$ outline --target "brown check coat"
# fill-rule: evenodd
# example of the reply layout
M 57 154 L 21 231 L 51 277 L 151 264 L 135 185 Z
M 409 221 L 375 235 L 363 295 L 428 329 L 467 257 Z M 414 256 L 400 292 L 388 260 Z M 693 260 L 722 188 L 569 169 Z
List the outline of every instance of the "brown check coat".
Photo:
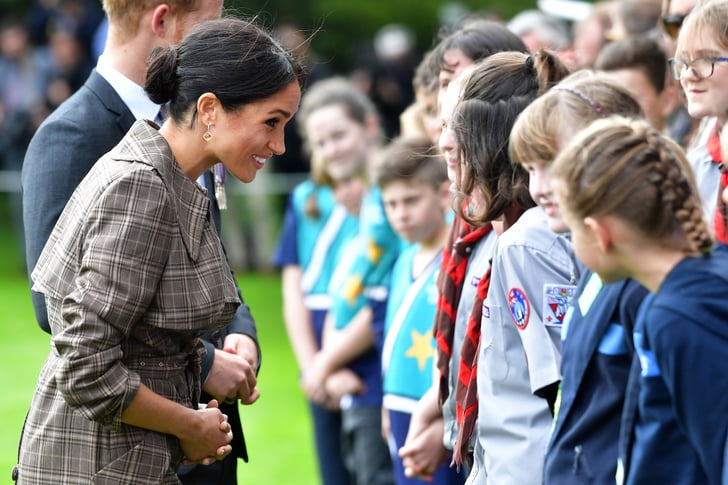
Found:
M 175 437 L 122 424 L 121 416 L 142 383 L 164 397 L 190 407 L 196 406 L 200 390 L 199 361 L 203 349 L 197 337 L 201 331 L 224 326 L 233 316 L 240 301 L 208 208 L 209 200 L 202 189 L 182 172 L 162 135 L 145 121 L 138 121 L 115 148 L 99 160 L 74 193 L 57 224 L 33 272 L 34 289 L 45 295 L 53 335 L 50 353 L 42 369 L 23 430 L 19 452 L 18 483 L 112 483 L 116 484 L 179 483 L 175 471 L 183 456 Z

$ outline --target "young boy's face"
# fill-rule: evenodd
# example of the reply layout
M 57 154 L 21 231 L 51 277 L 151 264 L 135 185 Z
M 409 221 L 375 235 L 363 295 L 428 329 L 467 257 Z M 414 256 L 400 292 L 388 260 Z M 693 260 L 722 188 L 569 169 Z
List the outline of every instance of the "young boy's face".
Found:
M 612 71 L 604 71 L 605 75 L 625 87 L 639 104 L 648 122 L 654 127 L 659 130 L 663 129 L 666 117 L 673 104 L 668 100 L 669 94 L 665 91 L 659 93 L 651 82 L 645 69 L 641 67 L 634 67 L 630 68 L 617 69 Z
M 439 115 L 437 104 L 438 92 L 436 89 L 431 92 L 423 92 L 417 93 L 417 102 L 421 104 L 423 111 L 423 123 L 427 137 L 431 140 L 433 144 L 437 144 L 441 133 L 442 125 Z
M 551 161 L 534 161 L 522 164 L 529 173 L 529 191 L 533 199 L 544 211 L 547 217 L 550 229 L 557 233 L 568 232 L 568 228 L 563 219 L 556 196 L 552 187 L 550 172 Z
M 391 226 L 398 235 L 407 241 L 413 243 L 427 243 L 445 223 L 445 215 L 449 202 L 449 196 L 447 190 L 447 183 L 444 183 L 441 190 L 434 189 L 431 185 L 419 180 L 396 180 L 386 183 L 381 189 L 384 208 Z

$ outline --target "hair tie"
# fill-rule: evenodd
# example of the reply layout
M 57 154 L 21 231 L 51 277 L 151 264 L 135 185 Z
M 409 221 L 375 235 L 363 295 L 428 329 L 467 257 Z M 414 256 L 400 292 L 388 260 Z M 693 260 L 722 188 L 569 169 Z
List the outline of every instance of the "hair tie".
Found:
M 532 72 L 534 68 L 534 61 L 532 56 L 528 55 L 525 60 L 525 68 L 528 73 Z
M 595 101 L 590 97 L 580 90 L 570 87 L 560 86 L 556 86 L 551 89 L 565 91 L 573 94 L 579 97 L 585 101 L 603 118 L 607 118 L 607 114 L 603 108 Z

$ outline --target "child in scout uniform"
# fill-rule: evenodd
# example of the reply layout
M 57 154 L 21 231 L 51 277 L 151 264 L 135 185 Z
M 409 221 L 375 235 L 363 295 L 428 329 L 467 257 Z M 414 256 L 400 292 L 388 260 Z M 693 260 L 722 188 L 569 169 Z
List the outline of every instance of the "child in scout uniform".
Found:
M 379 189 L 370 181 L 372 161 L 381 144 L 381 129 L 375 107 L 371 100 L 349 80 L 342 78 L 329 78 L 313 85 L 303 98 L 299 114 L 305 140 L 320 163 L 336 200 L 358 223 L 357 231 L 334 255 L 336 268 L 330 281 L 328 294 L 331 300 L 323 330 L 322 347 L 302 374 L 302 387 L 314 401 L 324 401 L 338 395 L 342 414 L 342 447 L 347 467 L 355 484 L 391 484 L 394 480 L 389 452 L 381 434 L 381 405 L 382 401 L 381 358 L 377 346 L 383 330 L 390 272 L 402 242 L 388 224 L 382 205 Z M 343 391 L 333 379 L 335 371 L 346 367 L 354 372 L 363 384 L 360 392 Z
M 726 437 L 728 430 L 728 382 L 724 369 L 728 354 L 728 307 L 726 303 L 728 252 L 723 244 L 715 249 L 692 172 L 681 148 L 642 121 L 613 117 L 606 120 L 598 120 L 576 136 L 555 160 L 551 170 L 554 189 L 562 215 L 570 230 L 575 252 L 605 283 L 631 277 L 643 284 L 651 293 L 640 308 L 634 331 L 635 350 L 640 356 L 641 375 L 638 406 L 631 449 L 631 464 L 625 478 L 627 484 L 660 483 L 725 484 Z
M 282 270 L 283 315 L 289 340 L 301 372 L 306 370 L 321 347 L 324 322 L 330 306 L 329 284 L 337 262 L 336 256 L 344 243 L 352 238 L 358 230 L 358 222 L 348 214 L 344 207 L 336 203 L 331 187 L 322 183 L 317 161 L 312 159 L 311 178 L 300 183 L 293 190 L 287 206 L 280 240 L 274 255 L 274 264 Z M 344 463 L 341 442 L 341 413 L 337 402 L 331 397 L 323 404 L 309 398 L 309 403 L 321 485 L 347 485 L 351 479 Z M 349 388 L 361 387 L 361 383 L 351 370 L 344 368 L 336 372 L 340 384 L 345 373 L 350 381 Z
M 449 184 L 445 162 L 441 157 L 433 154 L 434 148 L 429 140 L 420 137 L 396 139 L 384 150 L 376 168 L 376 180 L 381 189 L 384 207 L 391 226 L 409 245 L 398 258 L 392 271 L 382 353 L 383 383 L 383 422 L 390 441 L 397 485 L 425 483 L 418 478 L 405 477 L 403 461 L 396 452 L 405 442 L 412 413 L 420 399 L 432 385 L 435 344 L 432 331 L 438 293 L 436 280 L 442 257 L 442 251 L 449 234 L 448 216 L 450 205 Z M 432 473 L 432 483 L 443 485 L 464 484 L 464 477 L 444 463 Z
M 597 274 L 585 268 L 580 278 L 573 303 L 563 320 L 561 335 L 561 364 L 562 382 L 554 427 L 546 454 L 544 476 L 544 485 L 575 484 L 614 484 L 617 471 L 620 425 L 634 353 L 632 331 L 637 311 L 648 290 L 632 279 L 605 285 Z M 588 71 L 581 71 L 565 79 L 525 109 L 515 124 L 510 137 L 511 159 L 527 168 L 530 176 L 529 185 L 532 197 L 544 209 L 551 230 L 561 234 L 568 231 L 560 212 L 550 181 L 550 168 L 559 150 L 568 140 L 574 126 L 581 126 L 611 113 L 640 117 L 643 111 L 626 90 L 604 76 Z
M 479 64 L 463 85 L 461 98 L 454 115 L 457 143 L 461 151 L 457 192 L 465 195 L 475 186 L 483 197 L 483 203 L 475 214 L 462 214 L 468 220 L 490 220 L 498 237 L 490 269 L 481 279 L 489 281 L 479 318 L 469 335 L 477 334 L 475 360 L 471 363 L 468 381 L 476 375 L 475 390 L 469 381 L 463 398 L 458 398 L 460 433 L 473 429 L 477 439 L 473 453 L 474 465 L 466 483 L 506 485 L 510 484 L 541 483 L 543 459 L 551 427 L 553 409 L 559 381 L 560 328 L 569 301 L 574 293 L 578 270 L 568 239 L 550 231 L 544 211 L 535 205 L 528 191 L 528 174 L 521 166 L 513 164 L 508 154 L 508 144 L 511 128 L 519 113 L 535 99 L 568 74 L 566 69 L 551 53 L 541 51 L 533 55 L 511 52 L 494 54 Z M 471 429 L 473 395 L 476 391 L 477 421 Z M 457 438 L 463 444 L 467 435 Z

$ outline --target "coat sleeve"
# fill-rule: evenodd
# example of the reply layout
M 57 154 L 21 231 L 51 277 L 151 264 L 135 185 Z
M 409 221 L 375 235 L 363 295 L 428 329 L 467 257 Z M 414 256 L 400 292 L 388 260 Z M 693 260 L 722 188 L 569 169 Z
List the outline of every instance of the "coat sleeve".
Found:
M 61 362 L 56 371 L 57 386 L 67 403 L 90 419 L 116 426 L 121 422 L 121 415 L 137 393 L 140 377 L 122 364 L 123 344 L 154 298 L 175 235 L 176 220 L 163 183 L 157 175 L 147 170 L 138 170 L 112 183 L 98 200 L 84 225 L 78 275 L 74 283 L 75 289 L 64 298 L 62 310 L 65 327 L 52 340 Z
M 73 192 L 99 158 L 117 144 L 122 138 L 135 119 L 128 110 L 120 116 L 111 112 L 84 86 L 75 94 L 73 99 L 65 103 L 44 122 L 35 133 L 27 149 L 23 163 L 21 183 L 22 187 L 22 204 L 27 266 L 31 288 L 33 284 L 30 276 L 47 241 L 59 217 Z M 32 301 L 38 325 L 47 333 L 51 332 L 43 295 L 31 291 Z

